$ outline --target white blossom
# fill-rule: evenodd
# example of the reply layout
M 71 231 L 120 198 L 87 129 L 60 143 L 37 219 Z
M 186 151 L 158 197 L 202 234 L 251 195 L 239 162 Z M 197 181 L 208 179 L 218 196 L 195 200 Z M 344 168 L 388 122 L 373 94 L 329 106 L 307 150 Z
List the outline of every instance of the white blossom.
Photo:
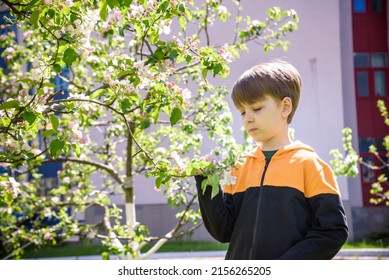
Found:
M 62 180 L 63 183 L 65 184 L 69 184 L 70 183 L 70 179 L 67 175 L 67 177 L 64 177 Z
M 45 217 L 51 218 L 50 217 L 52 216 L 52 212 L 50 208 L 45 208 L 43 212 Z
M 61 38 L 62 34 L 60 30 L 56 30 L 54 33 L 54 34 L 57 38 Z
M 163 20 L 161 20 L 161 28 L 159 32 L 161 34 L 162 32 L 167 35 L 171 33 L 171 26 L 172 20 L 167 20 L 169 21 Z
M 183 98 L 184 103 L 187 105 L 191 104 L 190 103 L 191 95 L 191 91 L 189 89 L 185 88 L 186 89 L 183 89 L 181 93 Z
M 74 6 L 74 4 L 72 0 L 66 0 L 65 3 L 66 6 L 70 7 Z
M 251 22 L 251 26 L 256 27 L 258 27 L 260 23 L 258 20 L 254 20 Z
M 181 171 L 181 172 L 185 170 L 186 169 L 186 165 L 177 152 L 172 152 L 170 156 L 173 160 L 175 160 L 176 163 L 178 167 L 179 171 Z
M 227 14 L 228 12 L 227 8 L 224 6 L 220 5 L 217 9 L 219 13 L 223 14 Z
M 21 193 L 20 188 L 20 183 L 17 182 L 13 177 L 9 177 L 10 189 L 11 194 L 14 199 Z
M 23 149 L 21 150 L 26 150 L 27 151 L 31 149 L 32 148 L 28 145 L 29 144 L 25 142 L 23 143 L 21 148 Z
M 43 238 L 46 240 L 52 240 L 53 239 L 53 235 L 49 232 L 47 232 L 45 233 Z
M 224 187 L 228 185 L 232 185 L 236 184 L 236 179 L 237 179 L 236 177 L 231 175 L 230 172 L 231 171 L 226 171 L 223 173 L 223 177 L 220 181 L 221 186 Z
M 94 231 L 92 230 L 88 232 L 87 237 L 87 238 L 92 239 L 96 237 L 97 233 Z

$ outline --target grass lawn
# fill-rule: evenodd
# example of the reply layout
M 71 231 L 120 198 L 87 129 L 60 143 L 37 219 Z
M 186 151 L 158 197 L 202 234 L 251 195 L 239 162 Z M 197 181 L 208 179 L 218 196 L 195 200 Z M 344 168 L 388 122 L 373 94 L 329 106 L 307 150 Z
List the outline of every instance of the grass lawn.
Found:
M 99 255 L 104 251 L 104 245 L 96 244 L 70 243 L 66 243 L 60 246 L 41 248 L 39 249 L 27 248 L 23 259 L 34 258 L 44 258 L 57 257 L 76 256 Z M 159 252 L 176 252 L 199 251 L 205 251 L 226 250 L 229 245 L 215 242 L 205 242 L 183 241 L 169 241 L 160 248 Z M 384 246 L 376 242 L 372 242 L 368 243 L 364 242 L 355 242 L 351 243 L 346 243 L 343 247 L 344 249 L 377 248 L 389 248 L 389 246 Z M 144 250 L 146 250 L 151 246 L 145 246 Z
M 25 250 L 25 255 L 22 257 L 25 259 L 30 258 L 34 258 L 72 256 L 100 255 L 105 249 L 103 245 L 99 244 L 68 243 L 58 246 L 53 247 L 37 248 L 29 248 Z M 199 251 L 205 251 L 226 250 L 228 245 L 220 243 L 212 242 L 178 241 L 172 241 L 166 243 L 160 248 L 158 252 L 176 252 Z M 142 251 L 147 251 L 152 245 L 146 245 Z

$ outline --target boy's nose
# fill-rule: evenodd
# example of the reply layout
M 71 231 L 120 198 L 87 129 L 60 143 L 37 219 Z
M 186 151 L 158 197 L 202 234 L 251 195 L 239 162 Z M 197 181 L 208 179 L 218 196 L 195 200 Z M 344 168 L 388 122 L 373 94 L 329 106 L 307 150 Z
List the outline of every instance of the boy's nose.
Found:
M 244 121 L 247 122 L 252 122 L 254 119 L 252 115 L 250 113 L 246 113 L 244 116 Z

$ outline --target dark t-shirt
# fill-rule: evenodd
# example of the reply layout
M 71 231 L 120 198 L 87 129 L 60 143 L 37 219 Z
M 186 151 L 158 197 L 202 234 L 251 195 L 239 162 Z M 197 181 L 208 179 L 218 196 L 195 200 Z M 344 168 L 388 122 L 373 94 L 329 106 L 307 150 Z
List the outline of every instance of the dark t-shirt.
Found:
M 273 150 L 271 151 L 262 151 L 264 155 L 267 160 L 270 160 L 273 156 L 278 150 Z

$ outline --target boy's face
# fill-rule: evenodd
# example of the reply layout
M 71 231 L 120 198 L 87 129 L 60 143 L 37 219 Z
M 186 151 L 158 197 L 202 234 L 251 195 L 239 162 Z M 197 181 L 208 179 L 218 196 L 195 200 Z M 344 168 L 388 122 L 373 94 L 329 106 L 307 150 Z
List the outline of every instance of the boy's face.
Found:
M 257 142 L 261 142 L 262 146 L 262 149 L 272 150 L 278 149 L 288 143 L 284 142 L 289 140 L 288 135 L 288 129 L 287 118 L 290 112 L 291 106 L 290 98 L 284 98 L 281 102 L 268 95 L 265 95 L 265 99 L 263 101 L 259 101 L 252 104 L 244 104 L 237 109 L 241 114 L 244 128 L 249 135 Z

